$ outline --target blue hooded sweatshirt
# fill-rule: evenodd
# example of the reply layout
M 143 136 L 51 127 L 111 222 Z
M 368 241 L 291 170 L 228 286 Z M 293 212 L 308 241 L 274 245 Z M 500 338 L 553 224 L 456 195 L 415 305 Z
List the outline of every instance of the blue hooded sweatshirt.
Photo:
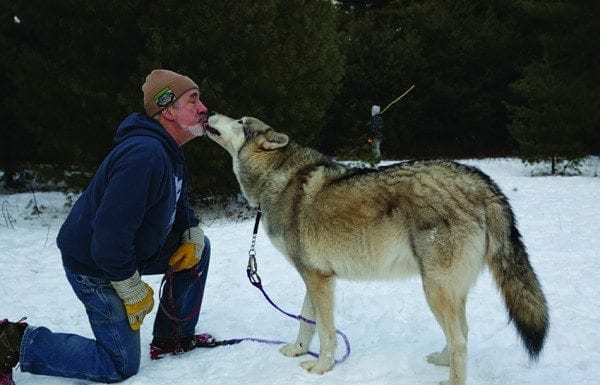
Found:
M 124 119 L 119 126 L 114 139 L 116 145 L 100 165 L 89 185 L 77 200 L 57 235 L 57 245 L 61 251 L 64 267 L 71 271 L 115 281 L 130 278 L 141 264 L 150 262 L 157 257 L 171 229 L 182 233 L 187 228 L 199 225 L 199 220 L 189 206 L 187 195 L 187 179 L 183 154 L 178 145 L 159 122 L 143 114 L 133 113 Z

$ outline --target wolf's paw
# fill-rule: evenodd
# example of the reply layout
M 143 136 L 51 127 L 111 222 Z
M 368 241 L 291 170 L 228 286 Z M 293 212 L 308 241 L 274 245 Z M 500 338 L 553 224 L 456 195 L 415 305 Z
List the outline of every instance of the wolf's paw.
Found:
M 333 363 L 331 362 L 325 362 L 318 360 L 309 360 L 302 362 L 300 365 L 306 370 L 311 373 L 318 374 L 322 374 L 329 371 L 333 368 Z
M 296 343 L 292 343 L 294 344 L 287 344 L 280 348 L 279 351 L 284 355 L 288 357 L 294 357 L 306 354 L 309 350 Z
M 447 353 L 447 349 L 444 349 L 442 352 L 438 353 L 433 353 L 427 356 L 427 361 L 432 364 L 439 366 L 450 366 L 449 354 Z

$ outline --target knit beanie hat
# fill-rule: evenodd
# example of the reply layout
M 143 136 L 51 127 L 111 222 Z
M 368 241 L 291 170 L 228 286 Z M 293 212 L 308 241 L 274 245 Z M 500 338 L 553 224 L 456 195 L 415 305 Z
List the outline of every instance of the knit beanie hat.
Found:
M 184 93 L 193 88 L 198 88 L 195 82 L 188 77 L 165 69 L 155 69 L 146 78 L 146 80 L 142 87 L 144 99 L 144 107 L 148 116 L 153 117 L 165 108 L 171 104 Z
M 376 105 L 373 105 L 371 109 L 371 115 L 374 116 L 380 113 L 380 106 Z

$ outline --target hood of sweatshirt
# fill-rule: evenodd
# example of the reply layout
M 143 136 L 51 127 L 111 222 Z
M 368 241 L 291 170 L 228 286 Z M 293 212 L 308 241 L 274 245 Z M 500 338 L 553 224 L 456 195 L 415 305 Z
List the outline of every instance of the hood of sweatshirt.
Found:
M 183 163 L 183 154 L 180 148 L 175 141 L 161 124 L 157 121 L 144 114 L 138 113 L 132 113 L 123 120 L 118 127 L 114 139 L 116 145 L 133 136 L 149 136 L 154 137 L 161 141 L 167 152 L 172 159 L 179 163 Z

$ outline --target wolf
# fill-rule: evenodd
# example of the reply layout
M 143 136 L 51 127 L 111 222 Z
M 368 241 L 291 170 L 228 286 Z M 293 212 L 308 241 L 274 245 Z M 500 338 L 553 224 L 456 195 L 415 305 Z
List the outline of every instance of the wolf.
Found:
M 390 279 L 419 274 L 427 302 L 445 336 L 446 346 L 442 351 L 428 356 L 430 364 L 450 366 L 449 380 L 440 384 L 464 385 L 467 377 L 467 325 L 465 309 L 468 292 L 485 266 L 489 267 L 505 302 L 508 313 L 531 359 L 538 359 L 549 327 L 548 306 L 539 281 L 531 265 L 507 199 L 496 184 L 485 174 L 476 168 L 446 160 L 408 161 L 381 168 L 357 168 L 338 163 L 321 153 L 290 140 L 289 136 L 252 117 L 236 119 L 213 112 L 208 121 L 207 136 L 228 151 L 232 158 L 233 170 L 243 194 L 251 206 L 260 207 L 264 220 L 263 225 L 272 243 L 298 271 L 307 289 L 300 315 L 316 321 L 316 326 L 301 321 L 296 341 L 279 349 L 286 356 L 299 356 L 307 353 L 316 328 L 320 344 L 318 359 L 301 362 L 301 366 L 310 372 L 320 374 L 333 369 L 336 338 L 334 319 L 334 283 L 337 277 L 353 280 Z

